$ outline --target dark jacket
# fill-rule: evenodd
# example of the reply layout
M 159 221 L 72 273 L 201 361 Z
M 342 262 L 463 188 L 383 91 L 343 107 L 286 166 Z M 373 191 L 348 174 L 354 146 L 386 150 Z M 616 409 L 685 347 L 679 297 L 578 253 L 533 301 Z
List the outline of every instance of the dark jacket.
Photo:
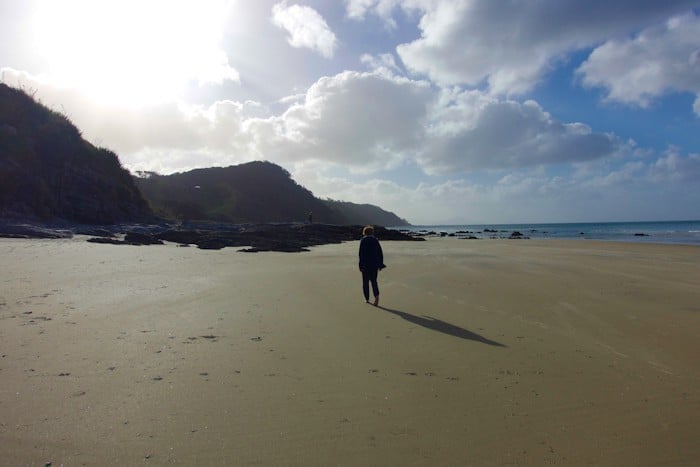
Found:
M 380 244 L 376 237 L 369 235 L 362 238 L 360 242 L 359 253 L 359 269 L 383 269 L 385 266 L 383 262 L 383 252 Z

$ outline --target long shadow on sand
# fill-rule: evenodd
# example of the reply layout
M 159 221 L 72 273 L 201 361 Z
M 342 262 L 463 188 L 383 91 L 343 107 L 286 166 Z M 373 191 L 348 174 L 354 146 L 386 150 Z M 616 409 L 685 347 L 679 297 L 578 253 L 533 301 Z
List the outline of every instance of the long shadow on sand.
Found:
M 396 315 L 410 322 L 432 330 L 456 337 L 467 340 L 471 340 L 498 347 L 508 347 L 503 344 L 489 339 L 471 331 L 438 319 L 427 316 L 418 316 L 405 312 L 387 308 L 383 306 L 377 306 L 377 308 Z

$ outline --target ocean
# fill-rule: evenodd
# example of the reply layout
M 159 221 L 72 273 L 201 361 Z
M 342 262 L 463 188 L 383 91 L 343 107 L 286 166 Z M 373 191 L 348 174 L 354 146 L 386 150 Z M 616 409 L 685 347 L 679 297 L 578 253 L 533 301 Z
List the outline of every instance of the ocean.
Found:
M 438 235 L 450 235 L 459 237 L 494 238 L 509 238 L 514 231 L 522 234 L 523 238 L 540 239 L 581 239 L 613 241 L 700 245 L 700 221 L 664 221 L 662 222 L 614 222 L 592 223 L 498 224 L 459 225 L 418 225 L 406 227 L 393 227 L 394 229 L 412 232 L 434 232 Z

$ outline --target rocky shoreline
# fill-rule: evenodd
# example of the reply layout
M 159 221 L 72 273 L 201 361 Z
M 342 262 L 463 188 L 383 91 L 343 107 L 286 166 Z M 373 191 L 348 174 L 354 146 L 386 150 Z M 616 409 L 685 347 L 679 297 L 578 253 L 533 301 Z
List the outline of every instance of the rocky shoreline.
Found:
M 0 237 L 11 238 L 39 238 L 48 239 L 71 238 L 75 235 L 88 236 L 87 242 L 96 243 L 126 245 L 155 245 L 172 242 L 182 246 L 194 245 L 201 249 L 217 250 L 228 247 L 240 247 L 240 252 L 262 252 L 266 251 L 293 252 L 309 251 L 307 247 L 357 240 L 361 239 L 362 225 L 303 224 L 299 223 L 275 224 L 235 224 L 186 222 L 175 224 L 126 224 L 102 226 L 82 225 L 46 225 L 18 222 L 0 222 Z M 380 240 L 420 241 L 425 239 L 396 230 L 375 226 L 375 233 Z
M 411 231 L 403 228 L 399 228 L 400 232 L 416 237 L 428 238 L 433 237 L 454 237 L 459 239 L 476 240 L 485 238 L 492 239 L 529 239 L 531 238 L 518 231 L 485 229 L 476 231 L 465 230 L 461 230 L 454 232 L 427 230 Z M 531 231 L 536 233 L 536 230 Z

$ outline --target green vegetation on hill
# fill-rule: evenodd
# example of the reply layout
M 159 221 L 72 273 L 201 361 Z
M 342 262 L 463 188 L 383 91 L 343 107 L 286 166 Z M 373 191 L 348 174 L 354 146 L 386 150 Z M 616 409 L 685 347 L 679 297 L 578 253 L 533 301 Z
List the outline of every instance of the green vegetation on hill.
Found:
M 329 199 L 324 201 L 332 210 L 340 214 L 347 224 L 362 225 L 367 225 L 369 224 L 393 227 L 410 225 L 406 220 L 399 217 L 393 213 L 371 204 L 358 204 L 344 201 L 332 200 Z
M 307 221 L 309 213 L 313 214 L 313 222 L 336 224 L 352 224 L 407 225 L 406 221 L 375 206 L 317 199 L 310 191 L 296 183 L 285 169 L 270 162 L 257 161 L 235 166 L 200 169 L 169 175 L 159 175 L 151 172 L 139 173 L 136 183 L 156 214 L 165 218 L 183 220 L 203 220 L 238 223 L 299 222 Z
M 64 116 L 37 102 L 25 92 L 0 83 L 0 217 L 9 217 L 50 221 L 60 220 L 90 224 L 107 224 L 129 221 L 141 221 L 153 217 L 147 204 L 137 189 L 129 172 L 122 168 L 116 154 L 106 149 L 96 147 L 83 139 L 78 129 Z
M 187 172 L 168 175 L 160 175 L 152 173 L 140 173 L 136 180 L 137 185 L 157 215 L 167 218 L 183 220 L 207 220 L 237 223 L 250 222 L 289 222 L 305 220 L 309 212 L 318 213 L 319 218 L 330 216 L 330 210 L 324 206 L 307 190 L 295 183 L 284 169 L 269 162 L 253 162 L 237 166 L 198 169 Z

